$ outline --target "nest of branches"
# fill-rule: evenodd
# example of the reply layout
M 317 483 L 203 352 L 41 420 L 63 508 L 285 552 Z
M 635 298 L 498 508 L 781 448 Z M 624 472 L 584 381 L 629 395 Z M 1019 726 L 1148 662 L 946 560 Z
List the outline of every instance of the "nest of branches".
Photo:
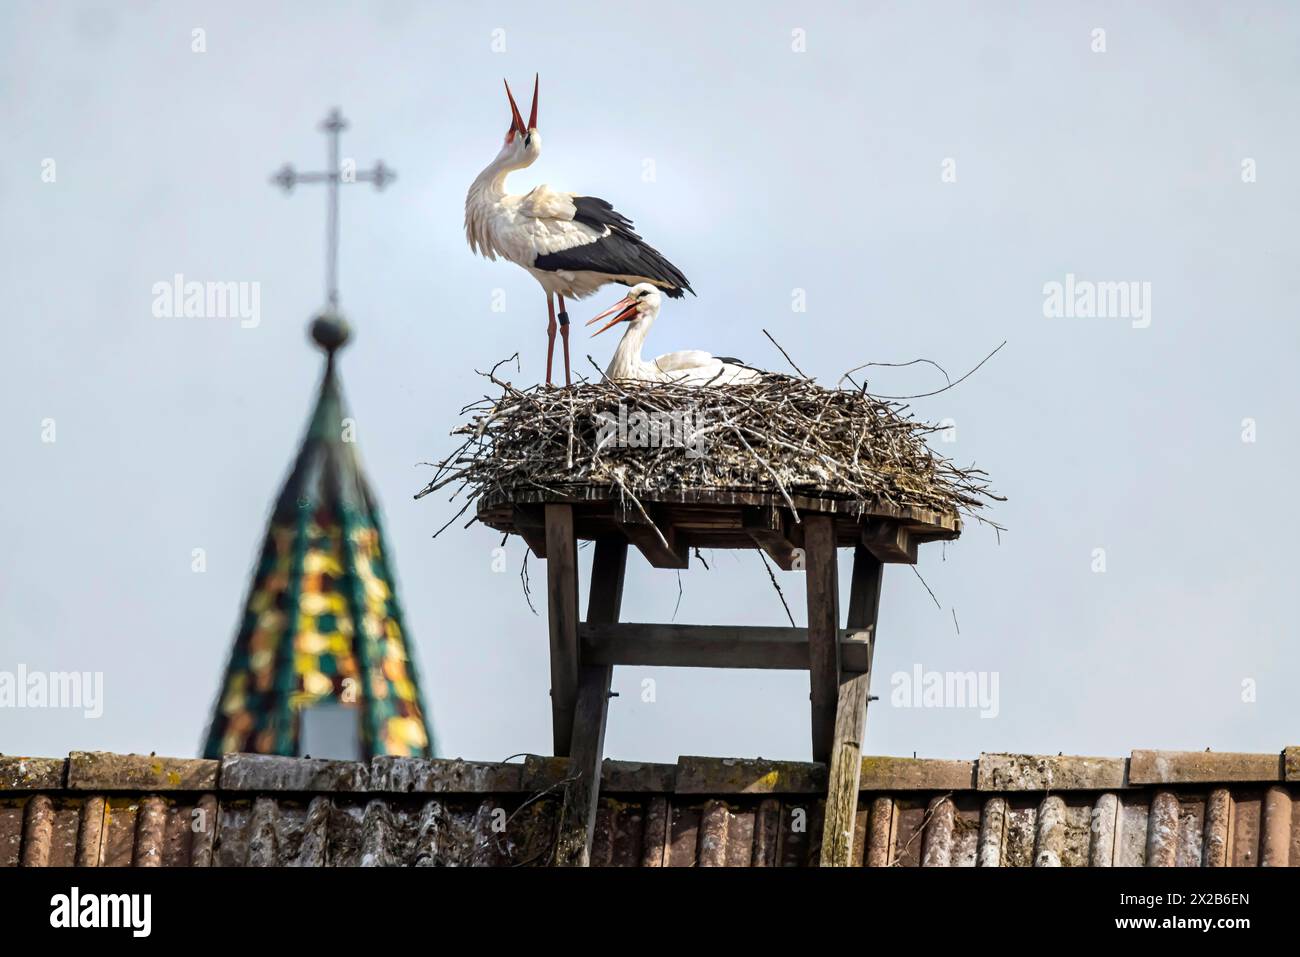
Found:
M 942 427 L 913 419 L 904 404 L 872 395 L 864 388 L 823 388 L 808 378 L 766 373 L 759 382 L 735 385 L 699 385 L 605 381 L 581 384 L 567 389 L 539 387 L 520 389 L 496 377 L 495 371 L 484 374 L 500 392 L 464 407 L 469 419 L 451 434 L 465 437 L 459 449 L 435 465 L 436 473 L 417 498 L 450 486 L 468 498 L 459 515 L 484 496 L 506 500 L 522 489 L 563 494 L 594 486 L 617 490 L 639 505 L 660 493 L 702 489 L 762 492 L 782 496 L 792 508 L 794 494 L 855 502 L 864 513 L 883 507 L 963 514 L 979 519 L 979 510 L 1000 497 L 991 492 L 986 473 L 976 468 L 962 468 L 931 450 L 926 439 Z

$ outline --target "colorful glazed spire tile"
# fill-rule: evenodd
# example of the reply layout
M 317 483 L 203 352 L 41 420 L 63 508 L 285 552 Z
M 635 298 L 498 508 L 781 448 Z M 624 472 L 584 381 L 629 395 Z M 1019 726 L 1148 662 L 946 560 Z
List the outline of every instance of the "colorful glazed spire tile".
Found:
M 433 743 L 380 525 L 379 510 L 360 467 L 335 372 L 334 353 L 347 341 L 347 325 L 335 316 L 316 319 L 311 334 L 329 355 L 313 417 L 292 471 L 276 502 L 203 753 L 211 759 L 233 751 L 299 756 L 304 712 L 311 707 L 330 706 L 356 709 L 358 755 L 433 756 Z

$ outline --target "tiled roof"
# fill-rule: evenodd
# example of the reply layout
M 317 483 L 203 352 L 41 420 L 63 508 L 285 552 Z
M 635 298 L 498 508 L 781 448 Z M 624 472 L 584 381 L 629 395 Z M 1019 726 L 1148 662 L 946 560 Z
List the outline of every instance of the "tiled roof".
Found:
M 359 462 L 331 351 L 312 418 L 293 468 L 276 501 L 207 736 L 204 754 L 213 758 L 232 751 L 299 755 L 302 709 L 328 702 L 354 706 L 358 712 L 360 755 L 430 756 L 433 752 L 431 729 L 418 685 L 391 564 L 384 545 L 378 507 Z M 313 330 L 321 344 L 337 348 L 346 338 L 346 328 L 322 327 L 320 318 Z
M 508 764 L 384 757 L 361 763 L 231 754 L 216 762 L 75 752 L 66 759 L 0 757 L 0 865 L 473 865 L 546 864 L 552 851 L 559 798 L 568 770 L 568 760 L 538 756 Z M 863 762 L 855 863 L 871 866 L 1240 866 L 1300 864 L 1300 747 L 1270 754 L 1136 751 L 1127 759 L 991 754 L 969 761 L 868 757 Z M 592 857 L 595 865 L 660 866 L 805 866 L 818 861 L 826 777 L 823 764 L 684 757 L 674 765 L 605 761 Z

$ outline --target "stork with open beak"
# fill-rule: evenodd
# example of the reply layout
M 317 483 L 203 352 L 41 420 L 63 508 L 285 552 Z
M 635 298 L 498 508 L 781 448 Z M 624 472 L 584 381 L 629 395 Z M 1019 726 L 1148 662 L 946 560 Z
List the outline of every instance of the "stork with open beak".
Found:
M 756 381 L 761 378 L 761 372 L 743 365 L 736 360 L 718 358 L 699 350 L 685 350 L 662 355 L 648 362 L 641 358 L 642 345 L 660 309 L 661 297 L 659 290 L 652 284 L 642 282 L 632 287 L 624 298 L 588 322 L 588 326 L 612 316 L 607 323 L 595 332 L 593 337 L 620 323 L 629 324 L 605 374 L 609 379 L 663 382 L 669 381 L 703 385 L 736 384 Z
M 558 297 L 558 327 L 562 337 L 566 385 L 571 382 L 569 350 L 569 321 L 564 298 L 583 299 L 607 283 L 650 283 L 674 299 L 693 289 L 682 272 L 632 230 L 633 223 L 603 199 L 557 191 L 541 184 L 523 196 L 506 194 L 506 179 L 511 172 L 530 166 L 540 155 L 541 139 L 537 129 L 538 85 L 536 78 L 531 111 L 526 125 L 506 83 L 512 119 L 500 152 L 471 185 L 466 200 L 465 227 L 470 249 L 494 261 L 499 255 L 531 272 L 546 293 L 548 310 L 547 385 L 551 385 L 551 371 L 557 325 L 556 301 Z

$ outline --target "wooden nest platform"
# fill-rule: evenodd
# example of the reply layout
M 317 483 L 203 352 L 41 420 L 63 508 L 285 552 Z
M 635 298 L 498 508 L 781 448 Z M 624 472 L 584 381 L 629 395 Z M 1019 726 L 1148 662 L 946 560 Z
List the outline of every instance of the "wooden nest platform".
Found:
M 624 536 L 654 567 L 687 569 L 691 549 L 762 549 L 783 571 L 795 568 L 805 546 L 804 530 L 807 516 L 828 516 L 838 548 L 864 545 L 881 563 L 915 563 L 920 543 L 957 539 L 962 527 L 958 514 L 903 508 L 863 512 L 856 502 L 794 494 L 790 502 L 775 493 L 717 489 L 648 493 L 633 503 L 618 488 L 590 486 L 566 492 L 520 490 L 485 496 L 478 501 L 477 520 L 501 532 L 521 535 L 538 558 L 546 558 L 544 507 L 547 503 L 572 505 L 576 539 L 594 541 L 613 536 Z
M 605 381 L 561 389 L 518 389 L 488 373 L 501 394 L 466 406 L 470 419 L 453 433 L 466 437 L 461 447 L 443 461 L 419 497 L 451 486 L 489 527 L 523 536 L 543 556 L 541 511 L 548 502 L 574 505 L 577 536 L 593 540 L 621 530 L 657 567 L 682 568 L 689 548 L 762 548 L 785 569 L 792 550 L 801 547 L 803 517 L 811 514 L 832 515 L 837 542 L 846 547 L 865 540 L 882 561 L 915 561 L 916 544 L 958 537 L 962 515 L 975 516 L 994 496 L 982 470 L 961 467 L 930 449 L 926 439 L 940 428 L 911 418 L 904 406 L 857 389 L 826 389 L 809 379 L 770 374 L 753 383 L 719 386 Z

